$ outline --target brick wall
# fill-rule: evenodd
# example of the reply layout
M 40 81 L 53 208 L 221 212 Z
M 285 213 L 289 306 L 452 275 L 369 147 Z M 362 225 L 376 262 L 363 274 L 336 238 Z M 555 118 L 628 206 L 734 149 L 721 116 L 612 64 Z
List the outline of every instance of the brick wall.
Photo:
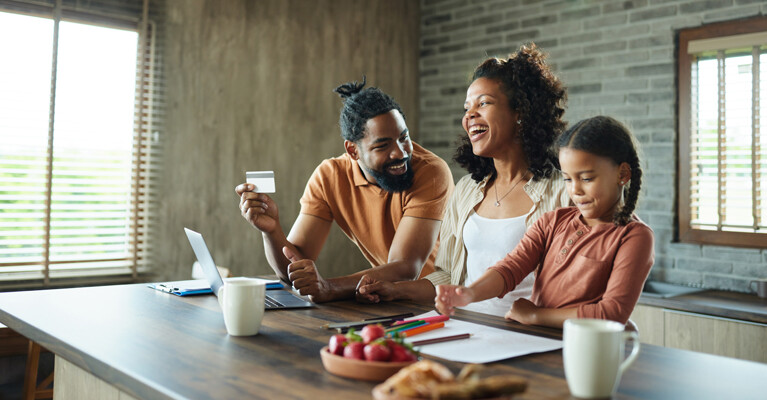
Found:
M 676 137 L 675 120 L 675 30 L 708 23 L 767 14 L 767 0 L 627 0 L 623 1 L 545 0 L 541 1 L 527 0 L 483 1 L 479 0 L 421 0 L 420 117 L 418 141 L 447 160 L 451 160 L 456 138 L 463 133 L 460 123 L 465 93 L 473 67 L 487 56 L 504 56 L 526 42 L 533 41 L 547 51 L 555 71 L 568 87 L 569 99 L 565 118 L 572 123 L 583 118 L 601 114 L 613 116 L 629 126 L 642 144 L 645 179 L 637 213 L 654 229 L 656 240 L 656 262 L 651 273 L 652 279 L 727 290 L 748 291 L 748 282 L 755 278 L 767 278 L 767 250 L 693 245 L 674 242 Z M 466 173 L 450 162 L 456 180 Z

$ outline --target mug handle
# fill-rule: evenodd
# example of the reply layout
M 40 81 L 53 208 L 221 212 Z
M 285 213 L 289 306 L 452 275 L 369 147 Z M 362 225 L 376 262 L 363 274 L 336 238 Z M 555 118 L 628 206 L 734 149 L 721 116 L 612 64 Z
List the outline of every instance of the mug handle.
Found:
M 223 300 L 224 296 L 224 289 L 225 285 L 221 285 L 218 290 L 217 296 L 218 302 L 221 308 L 223 309 L 224 307 Z
M 632 350 L 630 354 L 621 364 L 619 368 L 619 374 L 622 375 L 629 366 L 634 362 L 637 357 L 640 350 L 640 345 L 638 332 L 634 331 L 628 331 L 624 333 L 624 342 L 631 341 L 633 345 Z

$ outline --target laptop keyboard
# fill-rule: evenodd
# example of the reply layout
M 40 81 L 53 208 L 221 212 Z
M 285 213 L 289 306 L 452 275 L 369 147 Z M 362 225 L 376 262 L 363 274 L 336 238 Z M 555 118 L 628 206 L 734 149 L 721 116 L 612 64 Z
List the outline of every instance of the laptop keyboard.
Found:
M 265 296 L 265 308 L 276 308 L 283 307 L 284 305 L 269 296 Z

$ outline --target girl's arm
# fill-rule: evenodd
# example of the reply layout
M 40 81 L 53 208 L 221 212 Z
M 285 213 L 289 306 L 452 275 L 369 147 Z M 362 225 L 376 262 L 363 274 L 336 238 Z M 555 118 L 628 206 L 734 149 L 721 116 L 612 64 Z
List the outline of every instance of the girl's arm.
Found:
M 470 303 L 484 300 L 498 296 L 503 292 L 505 286 L 501 274 L 493 270 L 488 270 L 469 287 L 454 285 L 440 285 L 436 287 L 435 305 L 437 309 L 441 314 L 452 315 L 455 307 L 460 307 L 468 305 Z
M 537 306 L 529 300 L 523 298 L 516 300 L 509 311 L 505 315 L 506 319 L 514 320 L 527 325 L 538 325 L 552 327 L 561 329 L 565 320 L 578 317 L 578 307 L 562 308 L 545 308 Z

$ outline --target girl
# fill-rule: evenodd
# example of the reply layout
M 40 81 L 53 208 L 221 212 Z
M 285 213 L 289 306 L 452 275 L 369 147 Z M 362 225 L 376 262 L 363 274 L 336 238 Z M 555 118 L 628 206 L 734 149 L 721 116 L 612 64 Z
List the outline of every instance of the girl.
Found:
M 517 299 L 505 317 L 526 324 L 560 327 L 569 318 L 596 318 L 627 322 L 653 264 L 653 232 L 633 214 L 641 184 L 642 173 L 633 137 L 621 123 L 609 117 L 600 116 L 581 121 L 565 132 L 558 140 L 561 171 L 574 207 L 563 208 L 544 214 L 527 232 L 516 248 L 468 287 L 453 285 L 438 285 L 435 301 L 438 312 L 451 315 L 456 307 L 502 295 L 511 290 L 529 274 L 538 269 L 531 300 Z

